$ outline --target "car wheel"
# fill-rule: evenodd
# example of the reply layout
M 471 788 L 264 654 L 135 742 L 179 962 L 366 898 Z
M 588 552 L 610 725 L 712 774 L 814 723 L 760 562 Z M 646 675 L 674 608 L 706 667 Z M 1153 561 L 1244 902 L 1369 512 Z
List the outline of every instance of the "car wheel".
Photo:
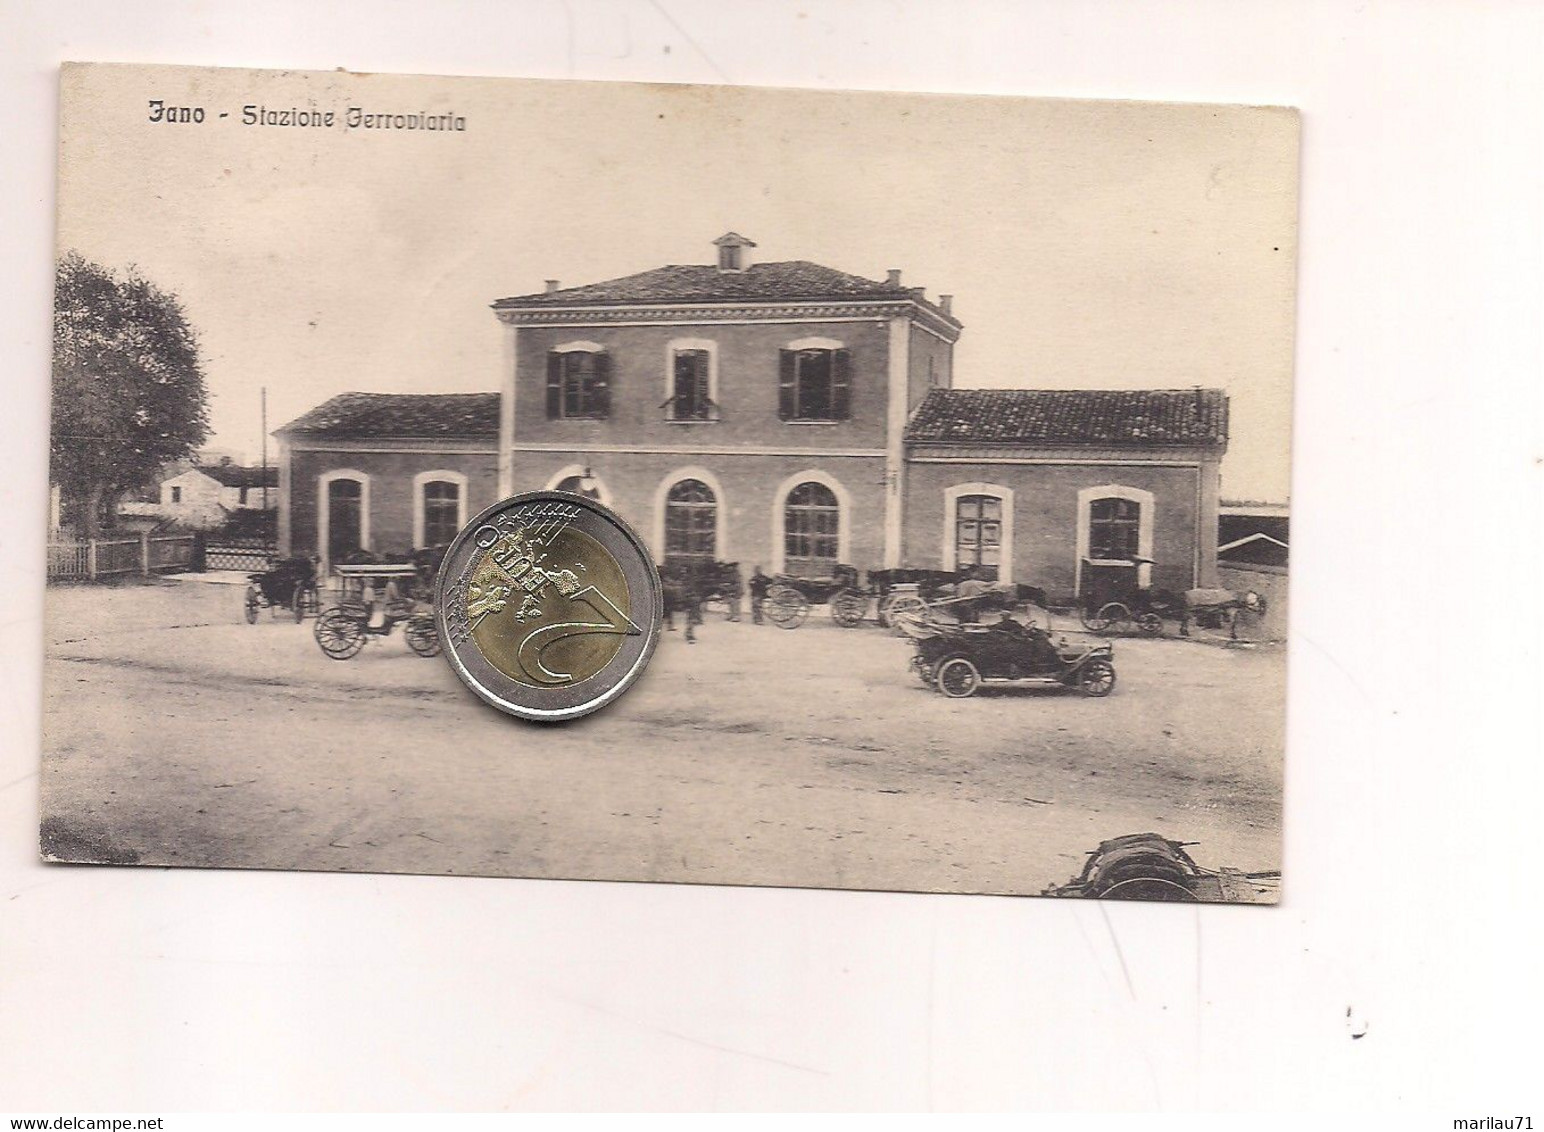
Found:
M 980 675 L 975 665 L 969 660 L 963 657 L 955 657 L 944 662 L 937 669 L 934 681 L 937 688 L 942 694 L 951 698 L 964 698 L 974 695 L 980 683 Z
M 1097 698 L 1107 696 L 1113 691 L 1116 683 L 1116 674 L 1112 664 L 1102 660 L 1094 660 L 1087 663 L 1081 670 L 1078 677 L 1078 686 L 1085 695 Z

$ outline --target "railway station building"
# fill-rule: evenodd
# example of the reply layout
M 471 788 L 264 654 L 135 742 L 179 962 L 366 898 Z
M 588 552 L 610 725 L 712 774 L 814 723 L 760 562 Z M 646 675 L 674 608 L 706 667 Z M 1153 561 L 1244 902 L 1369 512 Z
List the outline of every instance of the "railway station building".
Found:
M 964 328 L 948 294 L 932 300 L 893 269 L 880 281 L 804 261 L 756 262 L 753 241 L 730 232 L 714 242 L 710 263 L 665 266 L 623 278 L 502 298 L 491 304 L 505 342 L 497 391 L 479 394 L 342 394 L 279 429 L 281 548 L 334 561 L 353 548 L 388 554 L 445 541 L 470 515 L 514 491 L 557 487 L 585 492 L 614 508 L 638 530 L 660 561 L 700 557 L 806 576 L 827 576 L 838 562 L 869 568 L 980 569 L 999 580 L 1033 584 L 1062 599 L 1078 591 L 1089 569 L 1136 569 L 1147 583 L 1174 589 L 1216 584 L 1219 466 L 1227 444 L 1227 397 L 1217 389 L 1063 390 L 959 387 L 953 350 Z

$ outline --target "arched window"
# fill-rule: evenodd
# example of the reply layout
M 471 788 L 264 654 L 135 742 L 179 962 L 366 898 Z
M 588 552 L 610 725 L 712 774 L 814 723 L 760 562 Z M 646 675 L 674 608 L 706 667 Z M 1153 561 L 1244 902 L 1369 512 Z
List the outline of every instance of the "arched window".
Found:
M 973 494 L 960 496 L 956 499 L 955 516 L 955 568 L 974 567 L 989 580 L 998 580 L 1002 563 L 1003 540 L 1003 500 L 996 495 Z
M 461 496 L 460 485 L 450 481 L 437 480 L 425 483 L 423 491 L 423 531 L 419 541 L 422 546 L 439 546 L 448 544 L 460 530 Z
M 714 561 L 717 542 L 717 518 L 718 502 L 711 488 L 699 479 L 683 479 L 671 486 L 667 495 L 665 509 L 664 551 L 666 564 L 694 562 L 707 563 Z
M 1092 500 L 1089 506 L 1088 531 L 1088 558 L 1095 560 L 1127 560 L 1138 556 L 1140 547 L 1141 505 L 1135 500 L 1116 497 L 1105 497 Z
M 840 507 L 835 492 L 823 483 L 808 481 L 794 487 L 787 495 L 784 518 L 784 570 L 792 575 L 802 577 L 828 577 L 834 573 L 839 560 Z
M 1138 586 L 1151 586 L 1156 506 L 1154 493 L 1144 489 L 1115 484 L 1103 484 L 1080 489 L 1078 493 L 1077 568 L 1077 590 L 1081 594 L 1087 581 L 1085 566 L 1105 571 L 1117 565 L 1130 571 L 1133 558 L 1139 560 L 1134 570 Z
M 571 492 L 597 501 L 606 506 L 613 506 L 612 496 L 608 486 L 602 478 L 594 473 L 589 465 L 572 464 L 559 469 L 547 481 L 544 487 L 548 490 L 559 490 Z
M 468 481 L 466 474 L 454 470 L 439 469 L 420 472 L 413 478 L 413 508 L 412 545 L 417 548 L 447 545 L 466 522 Z

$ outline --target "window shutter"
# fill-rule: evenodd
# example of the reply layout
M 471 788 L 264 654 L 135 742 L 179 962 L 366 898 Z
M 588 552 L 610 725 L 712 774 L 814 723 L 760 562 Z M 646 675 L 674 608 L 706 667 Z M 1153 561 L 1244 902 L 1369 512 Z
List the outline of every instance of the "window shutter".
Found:
M 779 390 L 779 418 L 783 420 L 792 420 L 796 413 L 796 395 L 795 391 L 796 371 L 796 351 L 780 350 Z
M 594 401 L 593 415 L 600 418 L 610 418 L 612 360 L 609 354 L 602 352 L 593 355 L 594 375 L 593 383 Z
M 563 355 L 557 352 L 550 352 L 547 356 L 546 410 L 548 419 L 559 419 L 562 415 Z
M 710 395 L 709 367 L 710 356 L 706 350 L 694 352 L 695 370 L 694 393 L 695 401 L 694 410 L 701 416 L 706 416 Z
M 832 414 L 834 419 L 843 420 L 849 419 L 851 415 L 851 372 L 850 351 L 843 349 L 832 351 Z

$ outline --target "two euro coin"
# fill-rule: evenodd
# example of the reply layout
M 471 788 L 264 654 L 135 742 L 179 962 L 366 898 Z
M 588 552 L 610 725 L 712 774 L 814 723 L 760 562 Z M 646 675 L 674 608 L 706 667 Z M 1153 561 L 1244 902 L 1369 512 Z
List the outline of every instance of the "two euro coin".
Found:
M 608 508 L 585 496 L 559 490 L 522 493 L 495 505 L 475 517 L 450 544 L 436 579 L 434 608 L 439 635 L 452 668 L 480 699 L 501 710 L 531 720 L 560 721 L 591 713 L 618 698 L 642 673 L 657 643 L 663 615 L 662 587 L 656 567 L 638 536 Z

